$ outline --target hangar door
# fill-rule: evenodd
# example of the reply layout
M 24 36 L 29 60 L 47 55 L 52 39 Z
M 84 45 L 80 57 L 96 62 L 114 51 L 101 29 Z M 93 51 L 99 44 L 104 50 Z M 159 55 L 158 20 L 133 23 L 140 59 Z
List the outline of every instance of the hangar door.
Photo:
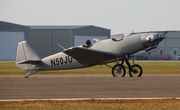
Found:
M 15 61 L 16 57 L 17 49 L 17 45 L 19 42 L 24 40 L 24 32 L 0 32 L 0 60 L 3 61 L 11 61 L 9 60 Z
M 74 36 L 74 46 L 85 45 L 86 44 L 86 40 L 90 40 L 92 44 L 93 44 L 96 42 L 92 40 L 95 39 L 103 40 L 109 38 L 106 36 Z

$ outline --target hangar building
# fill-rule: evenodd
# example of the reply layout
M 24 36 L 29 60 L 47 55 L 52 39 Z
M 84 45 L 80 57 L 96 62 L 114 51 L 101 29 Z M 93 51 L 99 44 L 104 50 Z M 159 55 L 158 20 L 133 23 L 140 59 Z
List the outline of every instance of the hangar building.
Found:
M 31 30 L 30 35 L 31 33 L 30 41 L 33 47 L 38 54 L 42 57 L 43 57 L 59 52 L 63 50 L 58 44 L 59 44 L 65 48 L 68 48 L 73 46 L 77 46 L 85 44 L 86 40 L 90 39 L 92 43 L 94 38 L 99 39 L 101 39 L 99 40 L 110 38 L 110 30 L 94 26 L 30 26 Z
M 19 25 L 5 22 L 1 21 L 0 22 L 0 60 L 14 60 L 16 59 L 16 55 L 17 47 L 18 42 L 25 40 L 29 41 L 30 35 L 30 27 L 26 26 Z
M 156 50 L 150 53 L 145 55 L 146 58 L 150 60 L 177 60 L 178 55 L 180 55 L 180 31 L 167 31 L 169 32 L 165 35 L 165 39 L 162 42 L 161 41 Z
M 92 38 L 93 39 L 95 38 L 100 40 L 110 38 L 110 30 L 108 29 L 103 28 L 91 25 L 87 25 L 67 26 L 39 26 L 26 26 L 0 21 L 0 59 L 1 61 L 12 60 L 12 61 L 16 59 L 16 55 L 17 47 L 18 42 L 25 40 L 31 44 L 34 49 L 38 54 L 41 58 L 45 57 L 49 55 L 54 54 L 63 50 L 58 44 L 59 44 L 65 48 L 68 48 L 74 46 L 83 45 L 87 39 L 91 40 L 93 42 Z

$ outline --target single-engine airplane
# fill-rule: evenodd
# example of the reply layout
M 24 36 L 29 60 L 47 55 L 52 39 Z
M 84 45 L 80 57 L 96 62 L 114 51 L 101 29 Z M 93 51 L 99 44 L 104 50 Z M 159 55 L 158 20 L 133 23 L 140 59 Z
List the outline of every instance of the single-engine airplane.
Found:
M 129 69 L 129 74 L 131 77 L 135 76 L 139 77 L 141 76 L 143 71 L 142 70 L 141 66 L 137 64 L 134 64 L 134 58 L 133 61 L 133 65 L 131 65 L 128 59 L 138 52 L 143 50 L 145 51 L 149 51 L 156 48 L 161 41 L 165 38 L 165 37 L 166 32 L 153 32 L 135 33 L 119 39 L 115 38 L 112 38 L 104 40 L 98 41 L 96 38 L 96 43 L 92 44 L 91 46 L 91 42 L 87 41 L 88 45 L 86 46 L 82 46 L 73 47 L 66 49 L 65 49 L 61 52 L 51 55 L 41 59 L 33 49 L 28 43 L 27 41 L 23 41 L 18 43 L 17 56 L 16 61 L 16 65 L 21 69 L 28 72 L 25 78 L 28 78 L 28 76 L 33 74 L 39 71 L 54 70 L 72 69 L 79 68 L 88 67 L 96 65 L 101 65 L 103 64 L 107 66 L 112 68 L 112 75 L 115 77 L 124 77 L 126 73 L 126 69 L 125 68 Z M 111 63 L 109 62 L 116 62 L 117 64 L 112 67 L 107 64 L 107 63 Z M 124 61 L 127 65 L 127 67 L 125 66 L 124 65 Z

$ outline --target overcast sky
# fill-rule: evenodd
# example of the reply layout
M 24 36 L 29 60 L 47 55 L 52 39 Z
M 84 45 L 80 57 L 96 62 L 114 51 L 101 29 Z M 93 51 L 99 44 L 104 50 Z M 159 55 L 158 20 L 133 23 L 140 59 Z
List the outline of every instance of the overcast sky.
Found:
M 148 31 L 171 30 L 180 30 L 180 0 L 0 0 L 0 21 L 5 21 L 25 25 L 93 25 L 106 28 L 111 29 L 111 34 L 130 33 L 133 29 L 135 32 L 144 31 Z

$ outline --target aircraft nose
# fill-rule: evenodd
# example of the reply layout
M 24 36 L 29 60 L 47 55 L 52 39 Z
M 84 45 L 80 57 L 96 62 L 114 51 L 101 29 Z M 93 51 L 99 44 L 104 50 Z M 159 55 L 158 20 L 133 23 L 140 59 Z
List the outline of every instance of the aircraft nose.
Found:
M 158 40 L 159 42 L 163 40 L 165 37 L 165 33 L 158 33 Z

